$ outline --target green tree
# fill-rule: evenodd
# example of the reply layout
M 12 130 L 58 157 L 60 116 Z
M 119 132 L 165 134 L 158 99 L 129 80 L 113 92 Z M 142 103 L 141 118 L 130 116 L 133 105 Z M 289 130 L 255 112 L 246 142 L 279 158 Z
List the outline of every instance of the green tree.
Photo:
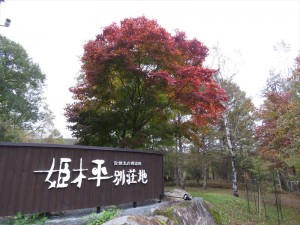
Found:
M 35 122 L 39 120 L 39 109 L 42 99 L 41 95 L 44 84 L 45 76 L 41 71 L 37 64 L 33 63 L 22 46 L 0 35 L 0 141 L 18 141 L 23 134 L 23 130 L 30 129 Z
M 246 97 L 245 92 L 241 91 L 238 85 L 229 80 L 219 79 L 221 87 L 225 89 L 227 93 L 229 101 L 226 103 L 227 109 L 223 115 L 222 119 L 219 122 L 215 127 L 217 130 L 217 134 L 221 135 L 219 137 L 220 143 L 220 147 L 230 152 L 231 157 L 233 186 L 233 195 L 238 197 L 237 177 L 238 179 L 237 168 L 237 164 L 238 162 L 237 157 L 240 156 L 240 160 L 239 164 L 245 163 L 250 151 L 254 149 L 254 135 L 255 115 L 254 117 L 255 108 L 250 98 Z
M 37 143 L 62 144 L 64 143 L 63 138 L 61 134 L 55 127 L 53 122 L 55 118 L 55 117 L 52 112 L 45 103 L 44 105 L 43 103 L 43 107 L 41 107 L 39 114 L 39 119 L 32 126 L 30 130 L 27 130 L 23 136 L 22 141 L 29 142 Z
M 219 73 L 216 74 L 216 79 L 218 83 L 226 92 L 228 100 L 225 104 L 226 109 L 218 123 L 212 126 L 214 133 L 210 134 L 214 144 L 214 148 L 229 153 L 231 158 L 232 180 L 233 195 L 238 197 L 238 165 L 244 164 L 250 164 L 247 161 L 249 153 L 254 147 L 255 111 L 256 110 L 251 99 L 247 97 L 245 92 L 241 90 L 239 86 L 232 80 L 235 74 L 226 66 L 230 60 L 223 55 L 218 48 L 214 48 L 214 57 L 219 69 Z

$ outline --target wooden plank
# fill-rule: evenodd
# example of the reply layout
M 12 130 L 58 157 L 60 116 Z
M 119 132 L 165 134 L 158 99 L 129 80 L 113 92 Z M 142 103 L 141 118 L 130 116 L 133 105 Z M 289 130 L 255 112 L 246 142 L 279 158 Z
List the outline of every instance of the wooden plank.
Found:
M 108 183 L 107 181 L 103 187 L 104 191 L 105 190 L 109 189 L 111 191 L 107 192 L 106 198 L 106 201 L 110 203 L 111 202 L 113 202 L 113 196 L 112 187 L 114 186 L 113 182 L 114 178 L 114 154 L 112 154 L 108 151 L 105 151 L 104 154 L 107 159 L 107 169 L 110 176 L 112 176 Z
M 84 203 L 84 199 L 88 193 L 88 188 L 86 192 L 85 189 L 85 188 L 87 184 L 87 179 L 89 175 L 88 172 L 90 171 L 85 171 L 84 170 L 83 175 L 86 176 L 86 179 L 83 179 L 81 187 L 79 188 L 76 187 L 76 208 L 80 208 L 82 207 Z M 79 161 L 81 157 L 82 159 L 82 168 L 84 169 L 89 168 L 88 164 L 89 164 L 88 160 L 85 159 L 86 154 L 85 150 L 79 150 L 81 151 L 76 151 L 77 153 L 77 161 Z
M 109 178 L 111 179 L 106 179 L 101 181 L 101 183 L 100 187 L 97 188 L 97 192 L 96 196 L 98 205 L 101 206 L 107 205 L 111 197 L 109 196 L 111 191 L 113 178 Z M 109 155 L 108 151 L 103 151 L 101 155 L 101 159 L 105 159 L 105 163 L 104 163 L 103 167 L 105 167 L 108 173 L 109 174 L 105 175 L 106 177 L 113 176 L 113 163 L 110 158 Z M 106 195 L 100 194 L 104 192 L 108 193 Z M 110 190 L 110 191 L 106 191 L 109 190 Z
M 77 199 L 79 195 L 80 188 L 76 186 L 79 184 L 75 183 L 70 183 L 73 181 L 78 177 L 80 172 L 78 171 L 73 171 L 74 169 L 76 170 L 80 169 L 80 153 L 82 150 L 80 151 L 72 150 L 73 154 L 72 166 L 71 166 L 70 170 L 72 170 L 71 178 L 70 180 L 69 187 L 68 187 L 70 191 L 68 193 L 70 194 L 68 195 L 69 199 L 68 202 L 70 209 L 76 209 L 77 207 Z M 86 171 L 83 171 L 82 173 L 85 177 L 86 175 Z M 83 179 L 81 185 L 81 186 L 84 185 L 84 180 L 86 179 Z M 84 165 L 82 165 L 82 169 L 85 169 Z
M 64 194 L 62 189 L 60 188 L 54 188 L 53 191 L 56 195 L 56 202 L 54 212 L 62 212 L 63 208 L 63 194 Z M 65 157 L 61 148 L 60 150 L 55 152 L 56 168 L 56 170 L 59 170 L 60 163 L 60 159 Z M 58 171 L 55 176 L 56 178 L 57 183 L 58 181 Z
M 8 149 L 0 146 L 0 184 L 4 184 L 4 179 L 6 172 L 5 170 L 7 161 L 6 158 L 7 153 L 8 155 Z M 2 185 L 0 185 L 0 193 L 2 193 L 4 186 Z
M 89 180 L 87 179 L 93 177 L 92 170 L 96 165 L 93 163 L 91 162 L 95 159 L 93 153 L 95 152 L 93 151 L 89 150 L 83 155 L 83 159 L 89 169 L 87 173 L 87 178 L 82 186 L 81 193 L 85 194 L 82 200 L 82 205 L 86 208 L 95 207 L 91 204 L 91 200 L 92 202 L 94 197 L 93 194 L 96 187 L 96 181 L 94 180 Z
M 148 163 L 149 159 L 153 159 L 151 158 L 145 157 L 145 155 L 142 155 L 138 157 L 140 158 L 142 162 L 142 166 L 137 169 L 141 170 L 145 170 L 145 171 L 147 174 L 147 184 L 141 183 L 143 182 L 139 183 L 139 184 L 141 188 L 140 194 L 142 199 L 146 199 L 150 194 L 153 188 L 151 185 L 153 182 L 152 178 L 149 178 L 150 175 L 151 177 L 152 170 L 151 172 L 151 168 Z M 154 160 L 150 160 L 153 162 L 151 163 L 155 163 L 155 161 Z
M 0 147 L 0 190 L 0 216 L 2 216 L 6 215 L 7 204 L 6 203 L 7 200 L 4 199 L 4 197 L 8 195 L 8 189 L 11 187 L 8 187 L 7 182 L 9 176 L 9 172 L 5 171 L 8 167 L 10 155 L 14 153 L 11 150 L 11 148 L 8 148 Z
M 17 200 L 21 197 L 19 197 L 21 191 L 22 193 L 24 185 L 21 183 L 21 178 L 23 167 L 25 155 L 25 151 L 23 149 L 17 148 L 12 149 L 15 153 L 15 162 L 14 169 L 12 175 L 12 182 L 10 190 L 9 198 L 9 202 L 7 210 L 7 214 L 11 215 L 15 215 L 18 211 L 21 211 L 21 207 L 17 204 Z
M 118 189 L 119 190 L 118 186 L 116 186 L 113 182 L 112 180 L 112 186 L 111 190 L 112 196 L 112 202 L 113 202 L 117 205 L 121 203 L 119 193 Z M 113 163 L 116 161 L 118 162 L 120 159 L 117 154 L 110 154 L 112 155 L 112 159 Z M 117 170 L 121 169 L 120 168 L 119 166 L 113 166 L 114 168 L 112 174 L 113 172 L 113 177 L 114 175 L 114 171 Z M 113 180 L 116 178 L 114 176 Z
M 44 180 L 43 184 L 40 185 L 40 202 L 39 207 L 40 211 L 45 213 L 47 212 L 51 212 L 51 211 L 56 208 L 49 208 L 49 205 L 50 199 L 54 198 L 55 200 L 56 196 L 56 188 L 54 188 L 48 189 L 51 183 L 45 182 L 46 176 L 47 178 L 48 173 L 42 173 L 43 175 Z M 40 150 L 46 155 L 45 157 L 45 161 L 42 159 L 45 164 L 43 164 L 43 168 L 45 168 L 45 170 L 49 170 L 52 166 L 53 158 L 55 158 L 55 152 L 58 153 L 58 152 L 48 148 L 44 148 Z M 56 181 L 57 183 L 57 176 L 58 172 L 53 172 L 52 176 L 50 178 L 51 181 Z M 54 168 L 55 170 L 59 168 L 59 159 L 55 159 L 55 166 Z
M 41 173 L 34 173 L 35 177 L 37 178 L 36 181 L 34 188 L 34 194 L 31 196 L 35 199 L 32 206 L 32 212 L 36 213 L 41 212 L 46 212 L 43 210 L 47 207 L 48 203 L 43 198 L 43 190 L 48 188 L 50 185 L 50 183 L 45 181 L 48 174 L 47 172 L 43 172 Z M 52 161 L 51 157 L 50 159 L 47 153 L 47 149 L 39 148 L 40 153 L 39 158 L 35 158 L 38 162 L 38 166 L 33 170 L 38 171 L 45 171 L 50 170 L 52 162 Z M 51 181 L 54 180 L 52 175 L 49 180 Z
M 20 212 L 24 213 L 27 207 L 26 206 L 30 200 L 30 199 L 26 198 L 28 197 L 28 192 L 29 190 L 32 186 L 30 182 L 30 177 L 34 175 L 30 169 L 31 167 L 31 160 L 36 152 L 34 150 L 27 148 L 22 149 L 21 147 L 19 151 L 23 151 L 24 153 L 24 159 L 23 157 L 24 162 L 22 170 L 21 178 L 19 186 L 20 185 L 22 188 L 22 190 L 21 190 L 17 200 L 17 205 L 19 206 Z
M 26 214 L 33 213 L 33 207 L 35 200 L 36 202 L 35 193 L 35 187 L 37 184 L 37 181 L 38 175 L 33 172 L 35 170 L 38 168 L 39 160 L 39 159 L 41 152 L 39 149 L 34 149 L 28 148 L 27 147 L 28 151 L 32 152 L 32 156 L 29 160 L 29 167 L 24 170 L 27 170 L 29 175 L 28 180 L 28 186 L 26 189 L 26 193 L 23 194 L 27 196 L 26 197 L 22 206 L 21 207 L 23 208 L 23 212 Z M 40 179 L 41 183 L 42 182 L 44 181 Z M 40 182 L 38 182 L 39 186 L 40 184 Z M 44 178 L 42 177 L 41 177 L 42 179 Z
M 74 179 L 76 175 L 74 171 L 73 173 L 74 166 L 79 168 L 79 164 L 76 164 L 76 161 L 74 161 L 74 153 L 76 152 L 68 149 L 65 149 L 62 151 L 64 159 L 65 158 L 69 158 L 72 160 L 69 164 L 68 162 L 70 174 L 70 178 L 67 182 L 68 186 L 66 188 L 62 188 L 63 195 L 62 202 L 62 211 L 65 211 L 73 208 L 71 204 L 72 200 L 72 196 L 74 196 L 74 189 L 71 187 L 75 185 L 70 182 Z
M 92 161 L 97 159 L 101 159 L 102 155 L 102 152 L 88 151 L 88 154 L 85 155 L 84 159 L 87 161 L 89 169 L 87 174 L 87 178 L 85 184 L 84 189 L 83 189 L 85 193 L 84 204 L 87 208 L 92 207 L 97 207 L 102 206 L 97 204 L 98 196 L 99 194 L 101 199 L 101 192 L 99 192 L 100 188 L 97 188 L 96 185 L 97 181 L 95 180 L 88 180 L 89 178 L 93 178 L 94 176 L 92 173 L 92 169 L 98 166 L 94 163 L 92 163 Z
M 137 193 L 134 200 L 137 202 L 139 202 L 143 200 L 145 195 L 145 192 L 147 192 L 145 189 L 145 185 L 140 183 L 138 183 L 135 187 L 135 188 L 134 192 Z M 142 159 L 142 153 L 141 155 L 135 154 L 134 161 L 141 161 L 142 163 L 142 167 L 138 166 L 135 166 L 137 176 L 136 178 L 138 182 L 139 176 L 139 170 L 143 168 L 144 168 L 143 161 L 144 163 L 144 159 Z M 145 167 L 146 171 L 148 170 Z
M 51 212 L 56 212 L 57 193 L 56 188 L 54 188 L 48 189 L 49 185 L 46 187 L 45 188 L 47 189 L 49 197 L 48 202 L 47 208 L 46 212 L 50 213 Z M 48 152 L 49 164 L 47 169 L 50 169 L 51 164 L 53 160 L 53 158 L 55 159 L 55 163 L 56 165 L 55 169 L 58 169 L 59 163 L 59 158 L 57 158 L 57 156 L 58 152 L 54 149 L 50 149 L 52 150 Z M 53 173 L 53 178 L 57 179 L 57 173 L 55 173 L 54 175 Z M 44 178 L 46 178 L 46 175 L 48 174 L 44 174 Z
M 16 153 L 14 150 L 14 148 L 9 148 L 9 150 L 6 156 L 6 160 L 5 173 L 3 185 L 3 191 L 1 194 L 1 199 L 0 197 L 2 211 L 4 215 L 14 215 L 7 212 L 8 208 L 11 191 L 13 179 L 13 174 L 15 165 L 16 157 Z

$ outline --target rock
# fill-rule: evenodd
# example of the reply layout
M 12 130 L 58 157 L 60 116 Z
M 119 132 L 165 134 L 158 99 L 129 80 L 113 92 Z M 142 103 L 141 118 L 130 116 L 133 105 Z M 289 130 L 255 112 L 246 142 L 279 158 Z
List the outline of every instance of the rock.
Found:
M 194 198 L 190 201 L 184 201 L 183 196 L 191 197 L 191 195 L 183 190 L 177 189 L 170 191 L 168 196 L 173 200 L 168 202 L 163 202 L 160 206 L 156 206 L 154 210 L 147 210 L 148 216 L 142 215 L 133 214 L 129 215 L 123 215 L 119 217 L 105 223 L 102 225 L 205 225 L 212 225 L 221 224 L 221 222 L 216 223 L 214 217 L 220 219 L 218 212 L 214 209 L 212 205 L 206 204 L 202 198 Z M 213 217 L 210 212 L 214 213 Z M 148 213 L 151 212 L 151 214 Z
M 168 199 L 172 199 L 169 201 L 162 201 L 164 202 L 133 208 L 124 209 L 119 212 L 118 217 L 103 224 L 104 225 L 205 225 L 211 225 L 222 224 L 220 215 L 216 209 L 210 204 L 206 202 L 201 198 L 194 198 L 189 201 L 184 201 L 183 196 L 189 196 L 191 199 L 191 195 L 183 190 L 176 189 L 166 193 L 170 193 Z M 83 217 L 75 218 L 62 218 L 59 220 L 53 220 L 45 222 L 48 225 L 80 225 L 87 224 L 88 215 Z
M 165 192 L 165 195 L 164 196 L 166 200 L 173 201 L 178 201 L 191 200 L 192 198 L 191 194 L 190 194 L 187 192 L 183 190 L 179 189 L 174 189 L 168 192 Z
M 116 218 L 103 224 L 104 225 L 142 225 L 161 225 L 161 223 L 154 217 L 147 217 L 138 215 L 132 216 L 128 215 L 130 216 L 124 216 Z
M 170 219 L 164 216 L 160 215 L 156 215 L 155 218 L 162 224 L 171 224 L 174 225 L 172 224 Z
M 214 219 L 210 212 L 210 210 L 204 202 L 202 198 L 193 198 L 193 200 L 191 201 L 184 201 L 170 202 L 169 205 L 165 205 L 154 212 L 154 214 L 158 215 L 162 215 L 173 221 L 174 224 L 185 225 L 189 225 L 191 224 L 196 225 L 200 225 L 204 224 L 209 225 L 215 225 L 217 224 Z
M 86 225 L 86 221 L 84 220 L 87 218 L 68 218 L 66 219 L 60 219 L 47 221 L 46 220 L 45 225 Z

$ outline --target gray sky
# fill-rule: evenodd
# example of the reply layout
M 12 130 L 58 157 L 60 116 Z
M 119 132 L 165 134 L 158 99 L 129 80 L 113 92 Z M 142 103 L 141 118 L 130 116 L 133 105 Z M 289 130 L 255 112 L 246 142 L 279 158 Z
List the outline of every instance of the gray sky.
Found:
M 93 39 L 104 27 L 129 17 L 145 16 L 150 19 L 156 19 L 159 24 L 172 34 L 177 29 L 185 32 L 189 38 L 196 38 L 204 43 L 209 48 L 218 44 L 223 53 L 230 57 L 227 66 L 232 72 L 238 72 L 234 79 L 246 93 L 257 105 L 261 102 L 258 97 L 271 68 L 279 68 L 278 54 L 274 52 L 273 46 L 282 40 L 291 45 L 291 51 L 286 61 L 292 63 L 300 48 L 300 0 L 276 0 L 260 1 L 256 0 L 246 1 L 242 0 L 234 1 L 224 0 L 220 1 L 214 0 L 207 1 L 201 0 L 186 1 L 176 0 L 160 1 L 156 0 L 148 1 L 139 0 L 131 1 L 124 0 L 120 1 L 112 0 L 108 1 L 100 0 L 8 0 L 0 5 L 0 20 L 3 25 L 5 18 L 10 18 L 12 22 L 9 28 L 0 27 L 0 33 L 14 41 L 20 43 L 27 51 L 34 62 L 38 63 L 47 77 L 45 95 L 50 108 L 56 116 L 55 125 L 65 137 L 71 137 L 71 132 L 66 129 L 67 123 L 63 114 L 67 103 L 72 103 L 71 94 L 68 89 L 76 84 L 76 78 L 80 70 L 81 64 L 79 59 L 83 52 L 83 46 L 86 41 Z

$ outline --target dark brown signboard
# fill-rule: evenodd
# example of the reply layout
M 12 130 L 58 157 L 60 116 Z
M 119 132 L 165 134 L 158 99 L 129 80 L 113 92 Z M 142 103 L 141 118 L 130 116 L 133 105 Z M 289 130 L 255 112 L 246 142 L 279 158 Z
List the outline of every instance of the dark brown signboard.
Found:
M 100 207 L 110 205 L 118 205 L 123 203 L 140 202 L 151 199 L 156 199 L 163 195 L 163 153 L 154 152 L 130 150 L 81 146 L 51 145 L 16 143 L 0 143 L 0 216 L 5 216 L 14 215 L 18 212 L 26 213 L 58 212 L 68 210 L 84 208 Z

